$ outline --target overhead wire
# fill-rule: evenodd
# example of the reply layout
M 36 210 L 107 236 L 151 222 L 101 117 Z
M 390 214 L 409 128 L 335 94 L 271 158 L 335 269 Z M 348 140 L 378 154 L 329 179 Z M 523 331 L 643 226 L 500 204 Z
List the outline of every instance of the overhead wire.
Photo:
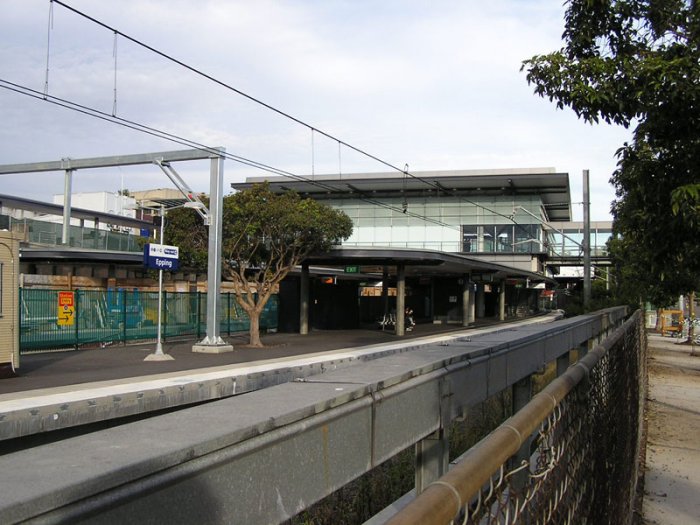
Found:
M 311 130 L 312 136 L 312 148 L 313 150 L 313 132 L 317 133 L 377 162 L 396 171 L 421 182 L 437 190 L 444 189 L 439 185 L 400 168 L 392 163 L 374 155 L 308 123 L 227 83 L 158 49 L 107 24 L 71 6 L 60 0 L 49 0 L 52 4 L 55 3 L 79 16 L 88 20 L 171 62 L 199 76 L 247 99 L 275 113 Z M 495 215 L 506 218 L 516 226 L 520 226 L 513 218 L 458 195 L 455 191 L 448 192 L 462 201 L 483 209 Z M 312 171 L 314 167 L 312 158 Z
M 290 120 L 311 130 L 312 150 L 312 179 L 226 152 L 222 156 L 239 163 L 277 175 L 312 184 L 327 191 L 338 192 L 338 188 L 320 183 L 315 179 L 314 144 L 314 133 L 318 133 L 338 143 L 339 151 L 339 176 L 341 176 L 340 163 L 340 147 L 344 146 L 401 173 L 404 178 L 410 177 L 438 191 L 443 191 L 462 201 L 508 220 L 525 231 L 524 227 L 516 221 L 513 215 L 506 215 L 462 196 L 440 185 L 409 172 L 406 166 L 403 170 L 391 163 L 346 142 L 298 118 L 240 90 L 231 85 L 216 78 L 113 27 L 59 0 L 50 0 L 49 26 L 47 33 L 47 54 L 45 90 L 43 96 L 37 96 L 37 92 L 30 88 L 0 79 L 5 88 L 36 98 L 41 98 L 54 104 L 164 139 L 190 147 L 218 154 L 222 153 L 195 141 L 148 126 L 131 120 L 116 116 L 117 35 L 181 67 Z M 50 34 L 53 27 L 53 7 L 54 3 L 91 22 L 112 32 L 114 36 L 114 94 L 112 115 L 68 100 L 48 95 L 50 42 Z M 360 193 L 361 200 L 429 222 L 456 229 L 460 228 L 429 217 L 411 212 L 407 213 L 405 205 L 400 209 Z
M 0 87 L 80 113 L 91 117 L 96 118 L 178 144 L 223 157 L 238 163 L 277 175 L 286 177 L 313 185 L 326 191 L 336 193 L 346 193 L 339 191 L 337 187 L 326 184 L 321 181 L 312 179 L 244 157 L 210 147 L 196 141 L 142 124 L 135 121 L 112 115 L 97 109 L 62 98 L 43 94 L 31 88 L 0 78 Z M 359 193 L 359 200 L 397 212 L 403 211 L 397 207 L 369 197 L 354 189 L 352 193 Z M 452 228 L 456 227 L 429 217 L 414 213 L 408 213 L 412 217 L 443 226 Z
M 127 119 L 110 114 L 97 109 L 62 98 L 42 93 L 31 88 L 0 78 L 0 87 L 39 100 L 95 118 L 115 124 L 178 144 L 216 155 L 222 156 L 237 163 L 313 185 L 328 192 L 337 193 L 347 193 L 339 190 L 336 186 L 328 185 L 317 179 L 312 179 L 253 160 L 208 146 L 193 140 Z M 452 225 L 436 219 L 409 211 L 403 207 L 395 206 L 368 196 L 363 192 L 353 188 L 349 192 L 356 195 L 361 201 L 434 224 L 456 230 L 462 230 L 458 226 Z M 541 224 L 547 222 L 540 219 Z M 519 227 L 518 223 L 511 219 Z
M 329 133 L 319 129 L 312 125 L 253 96 L 248 94 L 237 88 L 204 72 L 203 71 L 180 60 L 112 27 L 105 23 L 59 0 L 48 0 L 52 3 L 55 3 L 76 14 L 100 26 L 113 32 L 137 45 L 154 53 L 161 57 L 186 69 L 193 73 L 206 79 L 292 121 L 343 145 L 350 149 L 397 171 L 402 171 L 398 167 L 357 147 L 345 142 Z

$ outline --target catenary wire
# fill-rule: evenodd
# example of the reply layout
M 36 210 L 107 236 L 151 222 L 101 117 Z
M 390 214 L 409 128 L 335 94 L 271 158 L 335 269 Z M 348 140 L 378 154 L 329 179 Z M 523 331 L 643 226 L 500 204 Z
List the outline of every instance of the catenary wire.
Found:
M 335 193 L 344 193 L 337 188 L 318 181 L 227 152 L 218 150 L 189 139 L 151 127 L 134 121 L 111 115 L 105 112 L 61 98 L 50 95 L 45 95 L 28 87 L 0 78 L 0 86 L 8 90 L 62 107 L 91 117 L 96 118 L 156 137 L 209 153 L 222 156 L 232 161 L 271 173 L 311 184 L 327 191 Z M 366 196 L 360 193 L 359 197 L 362 201 L 394 211 L 403 212 L 400 208 Z M 406 215 L 449 228 L 458 229 L 460 228 L 420 214 L 408 212 Z
M 450 191 L 438 184 L 411 173 L 360 148 L 352 145 L 340 139 L 329 133 L 319 129 L 314 126 L 247 93 L 207 73 L 147 44 L 136 38 L 126 34 L 111 26 L 59 0 L 49 0 L 51 4 L 55 3 L 79 16 L 88 20 L 173 63 L 199 76 L 247 99 L 271 111 L 311 130 L 313 139 L 313 133 L 315 132 L 379 163 L 421 182 L 434 189 L 448 193 L 467 203 L 483 209 L 488 212 L 507 219 L 516 226 L 523 228 L 512 217 L 496 211 Z
M 99 110 L 64 99 L 50 95 L 46 95 L 31 88 L 0 78 L 0 87 L 39 100 L 92 117 L 182 145 L 224 157 L 235 162 L 268 172 L 311 184 L 327 191 L 335 193 L 344 193 L 336 187 L 327 185 L 321 182 L 249 159 L 210 147 L 192 140 L 129 120 L 106 113 Z M 367 196 L 362 191 L 352 190 L 351 194 L 358 194 L 359 199 L 365 202 L 413 217 L 428 222 L 452 229 L 461 230 L 458 226 L 451 225 L 429 217 L 411 212 Z M 520 226 L 514 219 L 509 217 L 516 226 Z M 575 241 L 577 245 L 582 246 Z

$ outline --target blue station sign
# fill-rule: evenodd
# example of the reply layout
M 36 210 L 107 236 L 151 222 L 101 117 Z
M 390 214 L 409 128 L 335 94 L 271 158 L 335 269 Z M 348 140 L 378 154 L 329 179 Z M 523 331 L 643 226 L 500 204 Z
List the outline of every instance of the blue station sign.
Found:
M 146 244 L 144 247 L 144 265 L 146 268 L 159 270 L 174 271 L 179 268 L 179 248 L 175 246 L 156 244 Z

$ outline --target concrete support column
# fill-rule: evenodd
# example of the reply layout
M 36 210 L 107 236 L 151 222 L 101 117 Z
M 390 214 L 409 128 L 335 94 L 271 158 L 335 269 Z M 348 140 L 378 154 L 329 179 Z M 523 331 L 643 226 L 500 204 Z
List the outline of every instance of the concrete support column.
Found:
M 505 290 L 506 287 L 505 280 L 502 280 L 499 285 L 499 320 L 504 322 L 505 318 L 506 295 Z
M 307 335 L 309 332 L 309 285 L 310 281 L 309 274 L 309 267 L 308 263 L 303 263 L 300 281 L 300 335 Z
M 512 386 L 512 412 L 514 414 L 525 406 L 532 398 L 532 376 L 527 376 Z M 518 452 L 513 456 L 511 468 L 515 468 L 521 465 L 523 461 L 530 462 L 530 449 L 532 441 L 532 436 L 527 436 Z M 520 492 L 526 485 L 528 478 L 528 470 L 524 469 L 515 474 L 512 481 L 514 489 Z
M 388 286 L 389 288 L 388 280 L 389 278 L 388 269 L 385 265 L 383 268 L 382 281 L 382 295 L 383 313 L 385 320 L 389 313 Z
M 469 326 L 470 323 L 473 323 L 473 310 L 474 306 L 472 300 L 471 288 L 471 284 L 469 280 L 469 275 L 465 275 L 463 280 L 462 297 L 462 308 L 463 326 Z
M 415 444 L 415 481 L 416 495 L 421 493 L 424 490 L 433 482 L 437 480 L 447 472 L 449 463 L 449 441 L 443 428 L 439 430 Z
M 401 336 L 405 335 L 405 317 L 404 313 L 405 309 L 405 265 L 402 263 L 397 266 L 397 285 L 396 308 L 396 335 Z
M 469 286 L 470 307 L 468 313 L 469 319 L 469 323 L 471 324 L 475 323 L 476 316 L 475 313 L 475 284 L 470 281 Z
M 476 318 L 483 318 L 485 315 L 485 297 L 484 284 L 477 284 L 476 297 Z

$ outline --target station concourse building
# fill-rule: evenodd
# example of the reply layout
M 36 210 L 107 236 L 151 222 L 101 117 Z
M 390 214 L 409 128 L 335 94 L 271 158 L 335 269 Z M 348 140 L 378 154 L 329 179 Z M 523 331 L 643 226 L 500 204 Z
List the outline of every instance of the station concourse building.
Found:
M 430 171 L 413 173 L 370 173 L 315 176 L 297 180 L 255 177 L 231 185 L 236 191 L 266 180 L 274 192 L 292 191 L 327 203 L 347 213 L 355 224 L 352 236 L 333 251 L 310 258 L 280 286 L 278 330 L 303 333 L 307 330 L 380 326 L 401 332 L 403 316 L 395 314 L 409 307 L 416 321 L 468 325 L 485 318 L 502 319 L 521 317 L 556 305 L 551 298 L 560 267 L 581 265 L 582 224 L 572 223 L 569 175 L 548 169 Z M 61 217 L 64 207 L 0 194 L 0 229 L 20 231 L 20 286 L 59 287 L 66 289 L 93 287 L 141 287 L 144 275 L 139 236 L 153 231 L 151 216 L 124 217 L 108 213 L 73 208 L 67 237 L 59 222 L 46 221 L 45 217 Z M 604 257 L 604 245 L 611 232 L 610 223 L 595 223 L 592 235 L 593 254 Z M 207 289 L 197 275 L 176 275 L 171 283 L 177 292 Z M 160 190 L 132 196 L 139 201 L 163 204 L 178 196 Z
M 333 288 L 316 279 L 310 283 L 309 325 L 318 328 L 371 323 L 386 315 L 387 309 L 402 312 L 407 305 L 418 319 L 429 322 L 471 324 L 476 319 L 489 317 L 503 319 L 529 315 L 539 310 L 551 296 L 544 292 L 553 286 L 559 263 L 554 251 L 566 242 L 576 244 L 571 237 L 550 224 L 567 225 L 571 220 L 571 202 L 569 176 L 552 168 L 530 169 L 468 170 L 317 175 L 299 179 L 283 177 L 248 177 L 245 182 L 231 184 L 235 191 L 266 181 L 273 192 L 295 191 L 301 195 L 321 201 L 345 212 L 353 220 L 353 235 L 332 253 L 310 258 L 308 264 L 355 271 L 363 278 L 345 272 L 332 280 Z M 304 292 L 292 289 L 290 297 Z M 384 299 L 378 301 L 368 299 L 378 295 Z M 302 323 L 305 305 L 301 297 Z M 297 317 L 294 311 L 288 319 Z M 294 304 L 288 300 L 280 304 Z

